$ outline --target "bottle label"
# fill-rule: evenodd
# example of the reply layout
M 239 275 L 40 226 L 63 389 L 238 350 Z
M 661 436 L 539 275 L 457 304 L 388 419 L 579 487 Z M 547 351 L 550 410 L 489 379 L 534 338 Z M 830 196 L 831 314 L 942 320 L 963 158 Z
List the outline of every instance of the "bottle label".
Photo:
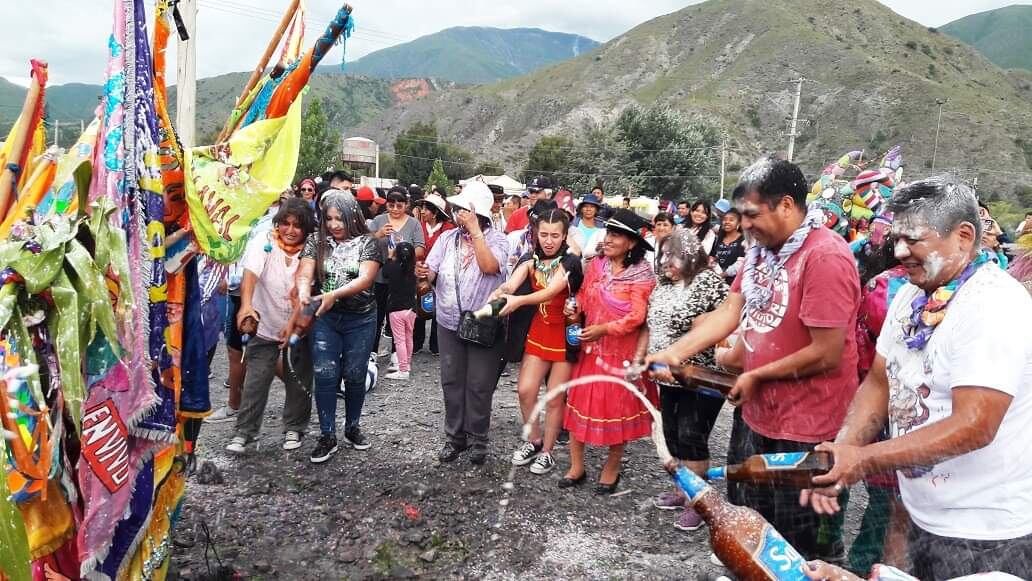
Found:
M 755 562 L 768 572 L 771 579 L 779 581 L 805 581 L 809 578 L 805 574 L 803 569 L 805 562 L 801 556 L 771 525 L 767 524 L 764 528 L 762 541 L 753 556 Z
M 807 452 L 797 452 L 795 453 L 786 453 L 764 454 L 761 456 L 767 469 L 778 470 L 792 469 L 797 467 L 805 460 L 809 453 Z
M 710 481 L 722 480 L 726 479 L 726 466 L 722 466 L 720 467 L 713 467 L 708 469 L 706 475 L 706 479 Z
M 580 324 L 573 323 L 567 326 L 566 329 L 566 341 L 569 346 L 576 347 L 581 344 L 580 334 L 582 329 Z
M 421 298 L 421 307 L 424 312 L 431 313 L 434 311 L 434 292 L 430 292 L 425 294 Z
M 693 503 L 707 491 L 710 487 L 705 481 L 693 472 L 682 466 L 677 469 L 673 476 L 676 484 L 688 497 L 689 502 Z

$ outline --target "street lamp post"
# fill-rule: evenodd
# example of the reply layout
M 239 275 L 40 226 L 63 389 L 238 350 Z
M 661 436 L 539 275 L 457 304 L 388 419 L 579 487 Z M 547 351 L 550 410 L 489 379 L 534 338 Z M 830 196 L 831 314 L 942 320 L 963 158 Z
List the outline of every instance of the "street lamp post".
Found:
M 948 98 L 944 99 L 936 99 L 936 103 L 939 107 L 938 112 L 937 124 L 931 166 L 932 171 L 934 171 L 936 162 L 937 151 L 941 122 L 942 108 L 944 104 L 948 102 Z

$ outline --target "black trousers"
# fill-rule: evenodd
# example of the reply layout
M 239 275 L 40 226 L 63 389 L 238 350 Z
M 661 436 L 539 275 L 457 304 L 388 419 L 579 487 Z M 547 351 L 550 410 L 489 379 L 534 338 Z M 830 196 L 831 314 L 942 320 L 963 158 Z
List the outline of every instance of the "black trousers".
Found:
M 413 351 L 416 352 L 424 348 L 426 340 L 426 329 L 428 324 L 430 327 L 429 348 L 432 353 L 439 353 L 438 336 L 438 331 L 436 319 L 425 320 L 417 318 L 414 328 L 413 337 Z
M 985 541 L 938 536 L 923 530 L 911 521 L 908 551 L 913 564 L 912 574 L 919 579 L 948 579 L 988 572 L 999 572 L 1008 573 L 1022 579 L 1032 579 L 1032 535 L 1007 540 Z
M 372 348 L 372 352 L 379 352 L 380 338 L 384 330 L 384 326 L 388 315 L 387 306 L 389 291 L 389 285 L 384 283 L 374 283 L 374 294 L 377 305 L 377 319 L 373 337 Z M 393 338 L 391 338 L 391 352 L 395 352 Z M 387 329 L 387 333 L 390 337 L 390 328 L 388 324 Z
M 821 559 L 832 562 L 840 562 L 844 557 L 841 531 L 842 519 L 817 515 L 810 506 L 803 507 L 799 505 L 800 488 L 740 482 L 728 482 L 728 498 L 732 503 L 753 508 L 769 521 L 806 560 Z M 753 431 L 744 421 L 739 407 L 735 412 L 731 438 L 728 449 L 727 464 L 741 463 L 750 456 L 758 454 L 812 451 L 817 444 L 767 438 Z M 844 512 L 849 493 L 845 492 L 839 500 Z

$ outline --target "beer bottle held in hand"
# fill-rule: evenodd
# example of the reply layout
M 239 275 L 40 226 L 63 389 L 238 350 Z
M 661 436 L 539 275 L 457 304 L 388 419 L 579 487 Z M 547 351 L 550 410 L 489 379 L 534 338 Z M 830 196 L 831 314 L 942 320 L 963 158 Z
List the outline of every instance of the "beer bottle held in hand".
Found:
M 507 303 L 507 299 L 503 298 L 498 298 L 488 303 L 473 313 L 477 319 L 482 319 L 490 317 L 497 317 Z
M 689 364 L 670 366 L 655 363 L 650 366 L 650 370 L 657 371 L 662 369 L 668 370 L 677 382 L 684 388 L 718 398 L 724 397 L 731 391 L 737 378 L 734 374 Z
M 419 318 L 424 320 L 433 319 L 435 310 L 435 296 L 433 288 L 427 279 L 423 278 L 418 282 L 416 290 L 417 298 L 416 313 Z
M 833 458 L 829 452 L 797 452 L 754 455 L 746 459 L 744 463 L 708 469 L 706 476 L 710 480 L 744 481 L 754 483 L 766 483 L 807 488 L 812 487 L 812 478 L 829 472 L 833 466 Z
M 574 314 L 565 315 L 565 336 L 567 353 L 574 355 L 579 354 L 581 347 L 581 342 L 580 335 L 583 328 L 584 320 L 584 312 L 577 312 L 578 303 L 575 296 L 571 296 L 566 300 L 565 309 L 574 312 Z
M 707 523 L 710 533 L 710 543 L 715 554 L 736 577 L 744 581 L 803 581 L 808 579 L 803 571 L 806 564 L 801 555 L 755 510 L 745 507 L 732 505 L 721 497 L 719 493 L 693 472 L 682 466 L 669 466 L 676 484 L 686 495 L 691 506 Z
M 316 313 L 321 306 L 322 298 L 320 294 L 312 297 L 307 305 L 303 306 L 296 322 L 295 329 L 289 338 L 289 344 L 292 346 L 298 344 L 302 335 L 310 328 L 314 320 Z

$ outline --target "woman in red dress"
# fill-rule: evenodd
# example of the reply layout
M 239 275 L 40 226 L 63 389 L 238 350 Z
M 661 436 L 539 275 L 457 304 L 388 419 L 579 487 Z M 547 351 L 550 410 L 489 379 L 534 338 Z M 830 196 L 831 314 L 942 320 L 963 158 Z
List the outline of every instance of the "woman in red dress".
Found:
M 534 307 L 528 335 L 512 337 L 513 341 L 525 341 L 517 388 L 523 421 L 533 420 L 531 435 L 512 455 L 512 464 L 518 466 L 530 464 L 530 472 L 540 475 L 550 472 L 556 465 L 551 453 L 563 423 L 563 398 L 555 398 L 548 404 L 543 435 L 537 418 L 529 417 L 537 403 L 541 384 L 546 378 L 549 391 L 570 379 L 573 364 L 568 362 L 566 345 L 564 307 L 571 292 L 576 293 L 583 278 L 580 257 L 570 252 L 566 242 L 569 226 L 569 217 L 564 211 L 554 208 L 539 214 L 531 212 L 535 241 L 535 249 L 523 257 L 506 283 L 491 298 L 505 297 L 506 305 L 498 315 L 507 316 L 522 307 Z M 513 295 L 529 277 L 530 294 Z
M 586 319 L 581 335 L 582 353 L 571 374 L 574 379 L 591 375 L 612 375 L 611 370 L 622 368 L 625 361 L 633 360 L 640 329 L 646 320 L 649 297 L 657 281 L 644 254 L 653 248 L 641 236 L 648 223 L 632 211 L 620 209 L 607 222 L 602 255 L 591 260 L 586 268 L 585 279 L 577 298 L 578 308 L 584 311 Z M 651 434 L 652 416 L 635 396 L 616 384 L 599 382 L 576 386 L 568 392 L 564 426 L 570 433 L 570 468 L 559 484 L 560 489 L 582 484 L 587 475 L 584 465 L 584 445 L 609 446 L 609 453 L 595 489 L 598 495 L 614 493 L 619 482 L 621 461 L 626 443 Z M 653 403 L 658 399 L 655 386 L 650 382 L 642 381 L 637 385 Z

